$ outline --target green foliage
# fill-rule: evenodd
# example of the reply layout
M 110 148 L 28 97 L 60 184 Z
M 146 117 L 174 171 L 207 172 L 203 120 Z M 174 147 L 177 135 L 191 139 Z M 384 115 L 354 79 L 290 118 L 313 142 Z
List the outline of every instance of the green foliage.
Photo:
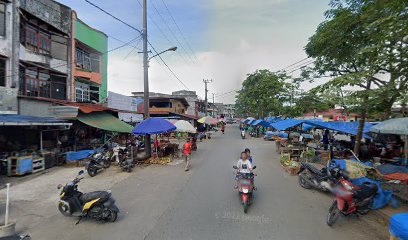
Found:
M 393 104 L 404 99 L 403 93 L 408 92 L 408 81 L 406 76 L 408 71 L 408 56 L 407 52 L 408 36 L 408 1 L 382 0 L 332 0 L 331 7 L 326 13 L 327 20 L 319 25 L 316 32 L 310 39 L 305 49 L 307 54 L 316 60 L 313 68 L 306 69 L 302 74 L 302 79 L 313 81 L 314 78 L 326 76 L 334 78 L 316 89 L 322 91 L 330 87 L 355 87 L 356 94 L 352 97 L 361 96 L 360 103 L 366 107 L 369 112 L 374 114 L 382 111 L 385 119 L 389 113 Z
M 248 74 L 246 79 L 243 83 L 241 89 L 238 93 L 236 101 L 236 109 L 237 113 L 243 116 L 251 116 L 261 118 L 266 116 L 270 113 L 277 116 L 282 110 L 285 102 L 287 102 L 290 95 L 291 84 L 285 81 L 289 79 L 287 75 L 279 73 L 274 73 L 268 70 L 258 70 L 253 73 Z

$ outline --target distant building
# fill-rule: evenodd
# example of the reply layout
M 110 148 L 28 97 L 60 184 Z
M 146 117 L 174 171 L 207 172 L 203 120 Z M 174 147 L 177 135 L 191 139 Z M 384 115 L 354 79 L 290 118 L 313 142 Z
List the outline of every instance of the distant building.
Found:
M 195 104 L 198 99 L 198 97 L 195 91 L 179 90 L 181 91 L 178 91 L 172 92 L 172 96 L 176 96 L 185 98 L 189 105 L 188 109 L 187 109 L 186 113 L 190 115 L 195 115 L 196 111 L 195 113 L 196 104 Z
M 347 114 L 341 109 L 329 109 L 329 110 L 321 112 L 313 112 L 305 113 L 303 116 L 304 119 L 313 119 L 318 118 L 328 122 L 333 121 L 346 121 L 344 122 L 351 121 L 358 121 L 359 115 L 355 113 L 351 113 Z
M 230 118 L 234 118 L 235 116 L 235 104 L 224 104 L 224 108 L 223 115 L 226 117 Z
M 182 97 L 165 94 L 151 92 L 149 95 L 149 112 L 150 116 L 155 117 L 159 117 L 171 119 L 197 120 L 197 117 L 194 115 L 188 114 L 187 111 L 190 106 L 186 99 Z M 143 92 L 132 92 L 133 97 L 140 100 L 143 100 L 144 94 Z M 144 102 L 138 105 L 138 110 L 139 114 L 144 112 Z

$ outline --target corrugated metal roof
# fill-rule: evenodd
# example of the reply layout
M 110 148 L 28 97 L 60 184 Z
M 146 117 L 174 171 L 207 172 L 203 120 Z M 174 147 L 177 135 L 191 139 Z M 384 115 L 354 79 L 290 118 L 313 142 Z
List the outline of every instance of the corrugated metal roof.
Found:
M 24 115 L 10 114 L 0 114 L 0 126 L 42 126 L 63 125 L 67 125 L 69 126 L 73 124 L 63 120 L 54 118 L 40 117 L 28 116 Z

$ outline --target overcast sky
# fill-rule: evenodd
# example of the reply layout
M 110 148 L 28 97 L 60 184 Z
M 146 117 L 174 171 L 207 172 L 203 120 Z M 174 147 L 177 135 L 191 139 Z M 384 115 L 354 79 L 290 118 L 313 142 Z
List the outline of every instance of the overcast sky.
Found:
M 214 79 L 213 83 L 209 84 L 210 97 L 215 92 L 217 102 L 234 103 L 234 93 L 224 94 L 240 87 L 247 74 L 259 69 L 279 70 L 306 57 L 303 49 L 308 39 L 314 32 L 318 24 L 324 20 L 323 13 L 328 7 L 329 0 L 175 0 L 148 0 L 148 30 L 149 40 L 158 52 L 173 46 L 178 46 L 177 52 L 169 52 L 162 55 L 163 59 L 186 86 L 191 90 L 197 91 L 199 96 L 204 97 L 204 85 L 202 79 Z M 131 45 L 109 53 L 108 74 L 108 90 L 128 95 L 133 91 L 143 91 L 143 80 L 142 57 L 138 50 L 142 45 L 140 40 L 136 40 Z M 109 37 L 109 50 L 138 37 L 138 33 L 88 4 L 83 0 L 58 0 L 78 12 L 78 17 L 89 25 L 106 33 Z M 90 0 L 138 29 L 142 29 L 142 9 L 139 3 L 143 0 Z M 170 72 L 164 65 L 152 59 L 149 70 L 150 91 L 167 93 L 185 88 Z M 165 2 L 169 10 L 164 6 L 163 1 Z M 310 88 L 306 84 L 303 88 Z M 172 21 L 172 16 L 177 24 Z

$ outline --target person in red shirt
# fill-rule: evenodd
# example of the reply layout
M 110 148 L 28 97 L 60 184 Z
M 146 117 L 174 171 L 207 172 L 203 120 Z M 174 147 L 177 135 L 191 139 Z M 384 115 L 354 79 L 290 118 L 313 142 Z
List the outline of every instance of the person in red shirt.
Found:
M 185 158 L 185 171 L 188 171 L 189 170 L 190 162 L 191 149 L 192 145 L 191 144 L 190 139 L 187 139 L 187 141 L 183 146 L 183 151 Z

